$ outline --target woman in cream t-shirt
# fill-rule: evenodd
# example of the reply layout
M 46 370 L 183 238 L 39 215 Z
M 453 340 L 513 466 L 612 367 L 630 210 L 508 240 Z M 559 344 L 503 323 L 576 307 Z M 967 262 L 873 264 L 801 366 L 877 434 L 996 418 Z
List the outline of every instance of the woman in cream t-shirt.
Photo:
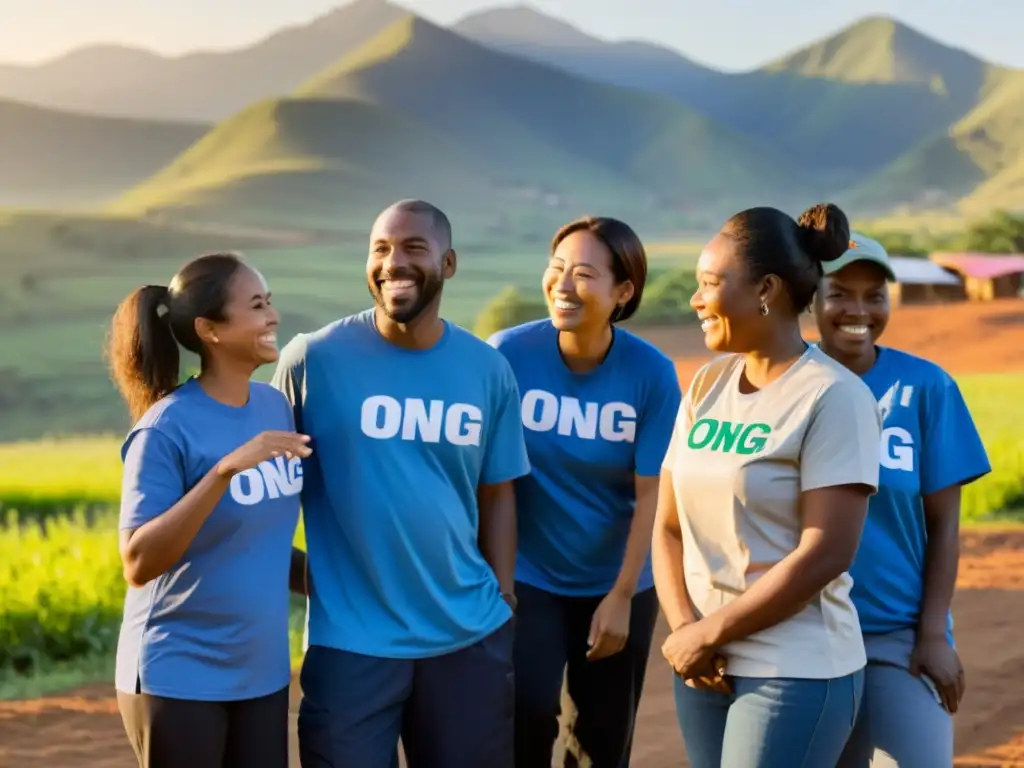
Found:
M 869 498 L 877 489 L 880 424 L 875 400 L 861 380 L 801 338 L 797 315 L 808 307 L 822 273 L 821 263 L 843 255 L 850 239 L 846 216 L 833 205 L 818 205 L 804 213 L 797 222 L 774 208 L 754 208 L 733 216 L 703 251 L 698 266 L 699 287 L 691 302 L 701 319 L 707 347 L 723 354 L 698 372 L 682 404 L 664 465 L 652 554 L 659 600 L 673 631 L 661 649 L 677 674 L 675 705 L 692 768 L 830 768 L 835 766 L 853 726 L 862 693 L 865 652 L 847 570 L 857 550 Z

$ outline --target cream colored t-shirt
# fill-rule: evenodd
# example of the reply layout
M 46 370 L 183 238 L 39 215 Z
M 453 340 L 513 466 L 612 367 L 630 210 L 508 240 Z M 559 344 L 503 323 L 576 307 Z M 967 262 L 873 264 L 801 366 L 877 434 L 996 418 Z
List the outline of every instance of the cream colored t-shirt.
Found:
M 743 395 L 739 388 L 743 365 L 742 355 L 729 355 L 715 359 L 698 372 L 683 401 L 663 466 L 671 472 L 682 532 L 686 586 L 699 615 L 706 616 L 735 599 L 774 564 L 796 549 L 801 533 L 800 496 L 803 491 L 845 484 L 863 484 L 878 490 L 880 423 L 876 402 L 867 386 L 859 378 L 813 346 L 781 376 L 761 391 Z M 798 614 L 777 625 L 723 647 L 728 674 L 749 677 L 835 678 L 849 674 L 865 666 L 865 652 L 858 617 L 849 595 L 852 580 L 846 572 L 832 582 Z

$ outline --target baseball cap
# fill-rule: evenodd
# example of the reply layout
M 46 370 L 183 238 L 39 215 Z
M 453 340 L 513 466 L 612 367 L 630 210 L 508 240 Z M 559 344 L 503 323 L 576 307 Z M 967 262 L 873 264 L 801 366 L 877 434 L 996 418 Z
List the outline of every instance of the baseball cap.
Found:
M 858 233 L 851 233 L 849 248 L 843 255 L 834 261 L 821 263 L 825 275 L 832 275 L 850 264 L 860 261 L 867 261 L 879 265 L 885 273 L 888 280 L 895 282 L 897 279 L 890 263 L 889 257 L 884 247 L 876 241 Z

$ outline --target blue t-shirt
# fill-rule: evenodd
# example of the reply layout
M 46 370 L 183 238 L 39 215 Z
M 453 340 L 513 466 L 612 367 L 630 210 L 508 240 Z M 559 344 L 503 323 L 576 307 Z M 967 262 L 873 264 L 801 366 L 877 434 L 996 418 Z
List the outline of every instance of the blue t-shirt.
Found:
M 870 500 L 869 511 L 856 558 L 850 571 L 854 582 L 851 593 L 865 634 L 885 633 L 916 626 L 922 605 L 927 534 L 922 497 L 953 485 L 969 482 L 991 471 L 990 462 L 965 402 L 954 380 L 934 363 L 895 349 L 879 347 L 875 366 L 862 377 L 878 401 L 883 423 L 880 456 L 880 480 L 878 492 Z M 952 642 L 952 616 L 948 624 Z
M 599 367 L 584 374 L 573 373 L 563 362 L 558 347 L 558 330 L 546 319 L 498 332 L 489 341 L 507 357 L 517 378 L 531 472 L 516 482 L 519 545 L 516 580 L 562 596 L 592 596 L 608 594 L 622 566 L 636 501 L 635 475 L 657 477 L 670 441 L 682 396 L 673 362 L 651 344 L 624 330 L 616 328 L 609 354 Z M 654 586 L 649 555 L 637 585 L 638 592 Z
M 215 701 L 240 700 L 268 695 L 290 684 L 289 621 L 289 574 L 293 539 L 298 521 L 303 477 L 301 460 L 282 457 L 236 475 L 180 560 L 171 569 L 139 588 L 128 588 L 117 654 L 116 688 L 134 694 L 138 680 L 144 693 L 173 698 Z M 222 459 L 265 430 L 294 430 L 291 408 L 280 392 L 265 384 L 251 383 L 249 403 L 241 407 L 228 406 L 209 397 L 196 380 L 192 379 L 154 405 L 131 430 L 122 448 L 124 470 L 120 519 L 120 529 L 135 529 L 169 510 Z
M 443 337 L 428 351 L 407 350 L 388 343 L 376 330 L 372 309 L 338 321 L 312 334 L 297 336 L 283 351 L 274 382 L 292 400 L 299 429 L 312 437 L 313 456 L 305 460 L 304 514 L 312 588 L 308 621 L 308 643 L 376 657 L 421 658 L 444 654 L 471 645 L 501 627 L 511 616 L 495 575 L 479 549 L 478 486 L 511 481 L 529 471 L 518 409 L 518 394 L 511 368 L 500 354 L 463 329 L 446 322 Z

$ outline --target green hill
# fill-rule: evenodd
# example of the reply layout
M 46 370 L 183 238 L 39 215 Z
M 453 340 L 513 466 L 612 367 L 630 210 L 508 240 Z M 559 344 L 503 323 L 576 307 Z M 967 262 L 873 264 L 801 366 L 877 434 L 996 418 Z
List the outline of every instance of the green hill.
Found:
M 968 214 L 988 213 L 994 208 L 1024 210 L 1024 71 L 1002 72 L 996 77 L 980 105 L 952 129 L 960 150 L 985 170 L 988 178 L 963 201 L 961 207 Z
M 952 99 L 973 102 L 986 81 L 992 66 L 961 50 L 944 45 L 889 17 L 877 16 L 861 20 L 834 34 L 766 65 L 763 72 L 784 72 L 810 78 L 819 78 L 850 83 L 904 84 L 922 86 Z
M 778 175 L 782 166 L 769 149 L 739 136 L 672 100 L 585 80 L 547 66 L 495 52 L 411 15 L 300 88 L 299 94 L 309 97 L 354 99 L 379 104 L 414 117 L 457 140 L 461 146 L 494 169 L 497 177 L 509 185 L 542 184 L 569 196 L 585 188 L 590 196 L 603 189 L 620 198 L 637 190 L 654 203 L 673 208 L 698 206 L 750 197 L 771 189 L 780 194 Z
M 181 218 L 278 224 L 303 224 L 322 223 L 343 226 L 350 220 L 365 224 L 365 217 L 396 198 L 419 194 L 464 200 L 486 199 L 488 189 L 456 143 L 409 118 L 374 104 L 352 100 L 288 98 L 263 101 L 224 121 L 166 168 L 110 206 L 109 212 L 130 215 L 150 215 L 157 212 Z
M 749 138 L 772 147 L 796 170 L 811 173 L 832 195 L 849 186 L 861 184 L 948 129 L 976 108 L 997 68 L 966 53 L 937 42 L 888 17 L 870 17 L 755 70 L 743 73 L 726 73 L 694 63 L 683 56 L 656 46 L 600 40 L 522 5 L 475 13 L 455 25 L 457 31 L 494 49 L 528 57 L 606 83 L 621 84 L 674 99 Z M 893 185 L 913 200 L 925 193 L 910 179 Z M 973 177 L 952 174 L 959 187 L 969 187 Z
M 551 68 L 491 51 L 414 16 L 408 16 L 306 83 L 288 98 L 263 101 L 224 122 L 163 171 L 133 190 L 110 209 L 118 213 L 172 213 L 192 217 L 269 218 L 273 220 L 330 219 L 346 213 L 361 217 L 397 196 L 422 195 L 454 207 L 456 212 L 500 219 L 510 210 L 542 210 L 555 219 L 599 209 L 651 220 L 658 212 L 681 211 L 717 215 L 742 203 L 788 193 L 779 177 L 795 184 L 768 150 L 735 135 L 671 100 L 582 80 Z
M 159 170 L 206 131 L 205 125 L 101 117 L 47 109 L 11 101 L 0 101 L 0 206 L 45 207 L 92 205 L 115 196 Z
M 860 198 L 870 202 L 877 213 L 897 203 L 908 203 L 923 209 L 957 205 L 961 211 L 970 215 L 982 215 L 996 208 L 1024 209 L 1024 72 L 998 70 L 991 72 L 978 105 L 947 130 L 920 145 L 859 187 L 857 193 Z

